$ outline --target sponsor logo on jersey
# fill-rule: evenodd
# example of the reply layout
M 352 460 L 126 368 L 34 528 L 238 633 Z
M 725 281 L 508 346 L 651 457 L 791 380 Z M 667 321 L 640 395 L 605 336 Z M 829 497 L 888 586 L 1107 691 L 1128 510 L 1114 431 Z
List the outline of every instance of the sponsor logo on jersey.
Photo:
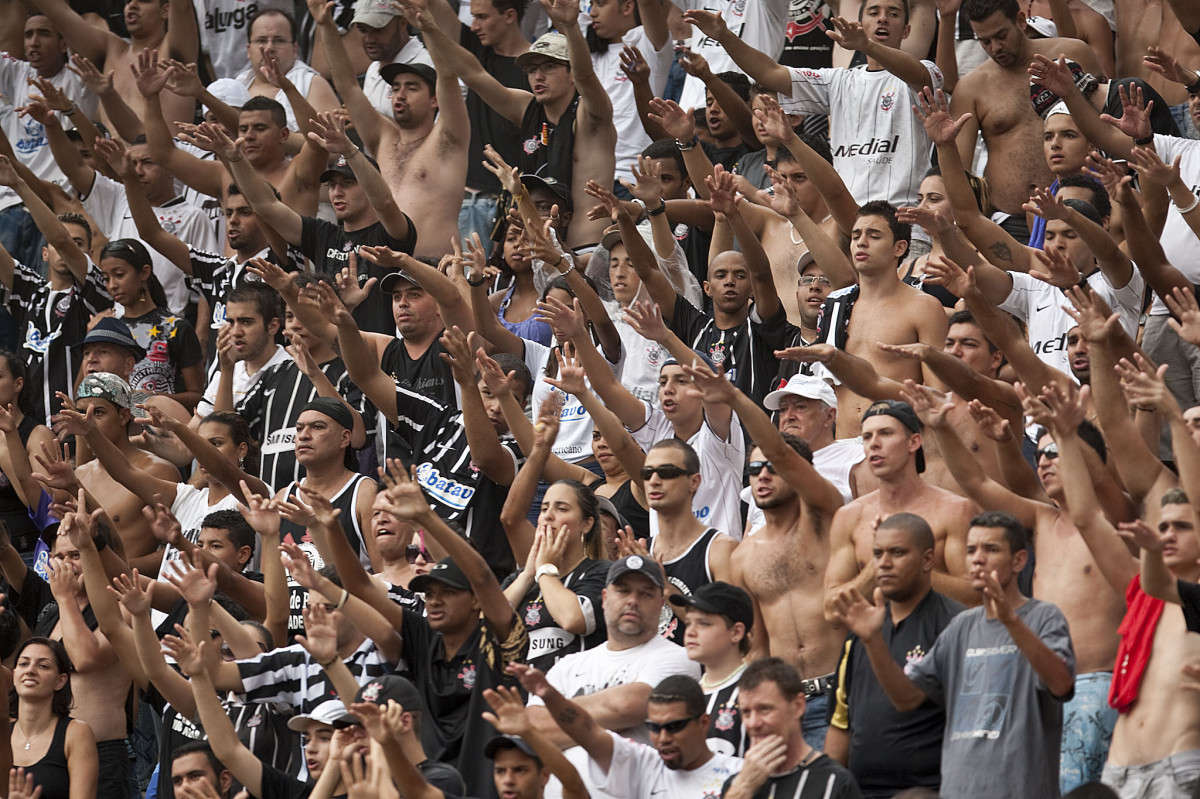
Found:
M 863 142 L 849 145 L 840 145 L 833 151 L 833 157 L 837 158 L 841 157 L 845 158 L 897 152 L 899 148 L 899 134 L 890 139 L 873 137 Z
M 419 465 L 417 469 L 417 481 L 426 491 L 439 501 L 457 510 L 465 510 L 477 489 L 459 483 L 447 477 L 443 477 L 440 473 L 431 463 L 426 462 Z
M 258 12 L 258 3 L 245 4 L 244 0 L 238 0 L 239 7 L 227 11 L 219 9 L 214 9 L 206 13 L 204 25 L 205 30 L 215 33 L 219 33 L 231 30 L 241 30 L 245 28 L 248 20 Z
M 29 322 L 27 332 L 23 346 L 27 349 L 43 355 L 46 354 L 52 342 L 59 337 L 62 333 L 61 329 L 45 334 L 38 330 L 32 322 Z

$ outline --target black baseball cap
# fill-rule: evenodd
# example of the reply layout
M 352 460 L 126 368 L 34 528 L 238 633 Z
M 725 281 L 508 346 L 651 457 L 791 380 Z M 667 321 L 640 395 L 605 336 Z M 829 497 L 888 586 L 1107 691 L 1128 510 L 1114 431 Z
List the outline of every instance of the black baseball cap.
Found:
M 888 399 L 875 402 L 864 413 L 861 422 L 873 416 L 886 415 L 891 416 L 899 421 L 913 433 L 923 433 L 923 425 L 912 406 L 906 402 Z M 922 447 L 916 452 L 916 464 L 918 473 L 924 473 L 926 466 L 924 453 Z
M 432 583 L 437 582 L 458 590 L 471 590 L 470 582 L 462 571 L 452 559 L 446 558 L 434 565 L 428 573 L 414 577 L 410 582 L 409 588 L 413 591 L 424 592 L 430 587 Z
M 660 588 L 665 588 L 665 578 L 661 566 L 653 559 L 637 555 L 630 555 L 614 562 L 610 567 L 607 576 L 606 585 L 610 585 L 618 579 L 628 573 L 635 572 L 644 575 Z
M 386 706 L 389 700 L 393 700 L 408 712 L 419 712 L 423 710 L 423 704 L 420 695 L 412 682 L 398 675 L 381 675 L 360 687 L 355 696 L 355 702 L 371 702 L 381 706 Z M 361 720 L 350 712 L 337 718 L 332 725 L 337 728 L 361 724 Z
M 391 295 L 395 290 L 396 284 L 402 281 L 406 281 L 420 287 L 420 283 L 407 271 L 400 269 L 388 273 L 379 281 L 379 288 L 384 294 Z
M 393 63 L 380 68 L 380 77 L 386 83 L 391 86 L 398 75 L 407 73 L 416 75 L 428 84 L 432 92 L 436 92 L 437 74 L 435 69 L 427 65 L 419 63 Z
M 720 615 L 728 618 L 733 623 L 743 623 L 747 632 L 752 628 L 754 616 L 751 598 L 743 588 L 720 581 L 715 581 L 702 586 L 689 595 L 681 594 L 672 594 L 668 598 L 672 604 L 682 607 L 693 607 L 700 611 Z
M 552 176 L 544 176 L 531 173 L 521 174 L 520 180 L 526 189 L 545 188 L 555 194 L 561 201 L 562 210 L 569 212 L 573 210 L 570 187 Z
M 336 161 L 323 172 L 320 177 L 320 182 L 324 183 L 337 176 L 349 177 L 357 181 L 357 178 L 344 155 L 339 155 Z M 370 156 L 363 153 L 364 156 L 374 169 L 379 170 L 378 162 Z
M 543 762 L 530 745 L 522 737 L 502 734 L 494 737 L 488 741 L 484 748 L 484 755 L 489 758 L 494 758 L 499 751 L 507 749 L 516 749 L 537 761 L 539 765 Z

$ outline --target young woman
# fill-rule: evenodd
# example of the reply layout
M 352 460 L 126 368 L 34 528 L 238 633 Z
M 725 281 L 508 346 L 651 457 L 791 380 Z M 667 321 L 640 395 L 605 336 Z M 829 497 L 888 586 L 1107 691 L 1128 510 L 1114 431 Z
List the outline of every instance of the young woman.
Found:
M 0 411 L 0 431 L 6 434 L 0 447 L 20 446 L 31 459 L 34 453 L 40 453 L 42 445 L 49 446 L 53 443 L 53 433 L 33 416 L 26 386 L 26 369 L 24 359 L 9 350 L 0 350 L 0 409 L 8 408 L 7 412 Z M 37 508 L 41 494 L 40 488 L 26 481 L 23 486 L 19 474 L 10 475 L 7 470 L 0 473 L 0 520 L 7 529 L 13 545 L 21 554 L 32 558 L 39 530 L 29 516 L 29 507 Z M 11 428 L 14 437 L 10 440 L 7 434 Z M 0 458 L 0 469 L 6 462 Z
M 71 665 L 62 644 L 39 635 L 27 640 L 17 652 L 13 676 L 13 687 L 10 697 L 10 716 L 16 720 L 12 722 L 11 743 L 14 767 L 23 768 L 40 789 L 42 799 L 95 799 L 99 770 L 96 742 L 92 731 L 85 722 L 71 719 L 70 713 L 73 703 L 70 681 Z
M 507 290 L 493 293 L 489 299 L 501 325 L 515 335 L 547 347 L 551 346 L 552 331 L 547 323 L 536 318 L 539 295 L 535 284 L 532 262 L 529 255 L 529 247 L 519 226 L 508 224 L 502 247 L 493 251 L 491 262 L 511 274 L 512 281 Z
M 99 264 L 109 295 L 123 310 L 117 315 L 124 320 L 137 343 L 146 351 L 146 356 L 136 364 L 129 380 L 132 390 L 170 396 L 192 411 L 202 396 L 204 388 L 203 358 L 196 332 L 191 324 L 168 309 L 166 295 L 153 270 L 151 257 L 145 245 L 135 239 L 117 239 L 104 244 Z

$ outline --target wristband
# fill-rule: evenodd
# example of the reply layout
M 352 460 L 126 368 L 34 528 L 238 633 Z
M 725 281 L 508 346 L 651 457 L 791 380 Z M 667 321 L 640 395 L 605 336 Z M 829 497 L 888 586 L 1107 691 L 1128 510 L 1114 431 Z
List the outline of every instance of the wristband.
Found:
M 324 670 L 328 671 L 329 668 L 340 660 L 336 655 L 335 658 L 326 663 L 319 663 L 318 665 Z
M 1200 94 L 1200 72 L 1195 72 L 1197 77 L 1195 82 L 1189 85 L 1185 86 L 1186 91 L 1190 94 Z
M 73 103 L 69 109 L 62 111 L 65 116 L 70 117 L 72 116 L 79 110 L 77 104 Z
M 466 281 L 469 286 L 474 287 L 482 286 L 488 281 L 486 274 L 477 280 L 473 280 L 468 277 Z
M 335 609 L 340 611 L 346 603 L 349 597 L 349 593 L 347 589 L 343 588 L 340 599 L 335 606 Z
M 1181 215 L 1187 214 L 1195 210 L 1200 203 L 1200 196 L 1194 196 L 1192 201 L 1187 207 L 1182 207 L 1172 201 L 1175 205 Z
M 647 210 L 647 217 L 655 217 L 664 214 L 666 211 L 666 205 L 665 200 L 660 200 L 660 206 L 652 211 Z
M 1153 133 L 1149 134 L 1151 135 L 1145 137 L 1139 138 L 1134 138 L 1133 143 L 1138 146 L 1146 146 L 1154 143 L 1154 138 Z
M 677 147 L 682 152 L 690 151 L 700 142 L 698 134 L 694 134 L 692 138 L 687 142 L 681 142 L 676 140 Z

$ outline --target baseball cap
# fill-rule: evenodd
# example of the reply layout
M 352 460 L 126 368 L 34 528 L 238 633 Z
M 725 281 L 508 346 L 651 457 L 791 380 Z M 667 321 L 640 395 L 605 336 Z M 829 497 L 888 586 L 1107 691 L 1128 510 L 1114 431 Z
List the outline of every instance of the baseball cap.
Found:
M 357 181 L 357 178 L 344 155 L 339 155 L 338 159 L 321 174 L 319 182 L 324 183 L 336 176 L 344 176 L 349 177 Z M 364 154 L 364 156 L 375 170 L 379 169 L 378 163 L 371 156 Z
M 146 357 L 146 351 L 134 339 L 129 328 L 124 321 L 113 317 L 104 317 L 74 346 L 81 347 L 91 343 L 108 343 L 123 347 L 130 351 L 138 361 Z
M 206 89 L 214 97 L 232 108 L 239 109 L 251 99 L 251 95 L 246 87 L 241 83 L 231 78 L 221 78 L 209 84 Z M 207 113 L 211 110 L 206 104 L 203 108 L 203 113 Z
M 541 759 L 527 742 L 518 736 L 500 734 L 494 737 L 488 741 L 484 748 L 484 755 L 489 758 L 494 758 L 499 751 L 506 749 L 516 749 L 534 759 L 540 764 Z
M 862 421 L 874 416 L 887 415 L 897 419 L 913 433 L 923 433 L 923 424 L 910 404 L 906 402 L 895 400 L 881 400 L 871 404 L 862 417 Z M 916 453 L 916 463 L 918 474 L 925 471 L 925 458 L 922 446 Z
M 470 582 L 462 571 L 452 559 L 446 558 L 434 565 L 429 572 L 413 578 L 410 582 L 410 590 L 418 592 L 424 592 L 435 582 L 460 590 L 471 590 Z
M 564 211 L 571 211 L 573 206 L 570 189 L 568 185 L 550 175 L 544 176 L 531 173 L 521 174 L 521 182 L 527 189 L 544 188 L 552 192 L 560 199 Z
M 374 28 L 383 28 L 394 18 L 402 15 L 402 11 L 388 0 L 356 0 L 355 11 L 351 24 L 362 24 Z
M 287 722 L 288 729 L 295 732 L 306 733 L 314 726 L 334 726 L 346 717 L 351 715 L 340 699 L 330 699 L 319 704 L 309 713 L 292 716 Z
M 359 688 L 355 696 L 355 702 L 369 702 L 385 707 L 389 700 L 393 700 L 407 712 L 420 712 L 425 707 L 415 686 L 407 679 L 398 675 L 388 675 L 378 676 Z M 333 722 L 334 727 L 343 727 L 362 723 L 360 719 L 350 711 Z
M 548 32 L 537 39 L 528 50 L 515 58 L 515 64 L 518 68 L 522 68 L 540 56 L 567 63 L 570 61 L 567 40 L 563 34 L 558 32 Z
M 622 236 L 619 229 L 615 228 L 606 232 L 603 237 L 601 243 L 601 248 L 610 253 L 613 247 L 617 244 L 622 242 Z
M 387 274 L 380 280 L 379 285 L 380 290 L 385 294 L 391 295 L 396 290 L 396 284 L 402 281 L 406 281 L 418 286 L 421 284 L 408 272 L 404 270 L 395 270 Z
M 300 413 L 311 410 L 318 412 L 330 418 L 348 430 L 353 430 L 354 425 L 352 412 L 340 401 L 330 397 L 318 397 L 301 407 Z
M 429 85 L 431 91 L 436 92 L 437 74 L 435 69 L 425 64 L 419 63 L 394 63 L 382 67 L 380 71 L 380 77 L 390 87 L 398 75 L 408 73 L 417 75 Z
M 117 407 L 132 410 L 132 399 L 130 386 L 125 380 L 115 374 L 104 372 L 98 372 L 87 375 L 81 382 L 76 392 L 76 401 L 92 398 L 100 398 L 110 402 Z
M 824 379 L 798 372 L 785 382 L 781 381 L 780 387 L 765 396 L 763 402 L 764 407 L 772 411 L 779 411 L 782 399 L 786 396 L 795 396 L 817 400 L 834 409 L 838 407 L 836 394 L 832 388 Z
M 619 528 L 623 529 L 628 524 L 623 516 L 618 510 L 615 505 L 609 498 L 596 495 L 598 506 L 598 512 L 606 514 L 614 518 Z
M 754 616 L 751 599 L 745 589 L 720 581 L 715 581 L 701 586 L 691 594 L 671 594 L 668 598 L 672 604 L 682 607 L 693 607 L 700 611 L 725 616 L 733 623 L 742 622 L 748 632 L 752 628 Z
M 655 560 L 637 555 L 630 555 L 616 561 L 610 566 L 605 585 L 610 585 L 618 579 L 628 573 L 635 572 L 644 575 L 660 588 L 665 587 L 665 578 L 661 567 Z
M 1038 35 L 1032 38 L 1054 38 L 1058 37 L 1058 30 L 1056 25 L 1051 19 L 1035 15 L 1026 17 L 1027 25 Z
M 705 364 L 709 369 L 715 373 L 719 371 L 718 367 L 708 354 L 693 348 L 692 351 L 695 357 Z M 664 368 L 670 365 L 675 365 L 679 363 L 673 355 L 669 355 L 660 366 L 660 372 Z

